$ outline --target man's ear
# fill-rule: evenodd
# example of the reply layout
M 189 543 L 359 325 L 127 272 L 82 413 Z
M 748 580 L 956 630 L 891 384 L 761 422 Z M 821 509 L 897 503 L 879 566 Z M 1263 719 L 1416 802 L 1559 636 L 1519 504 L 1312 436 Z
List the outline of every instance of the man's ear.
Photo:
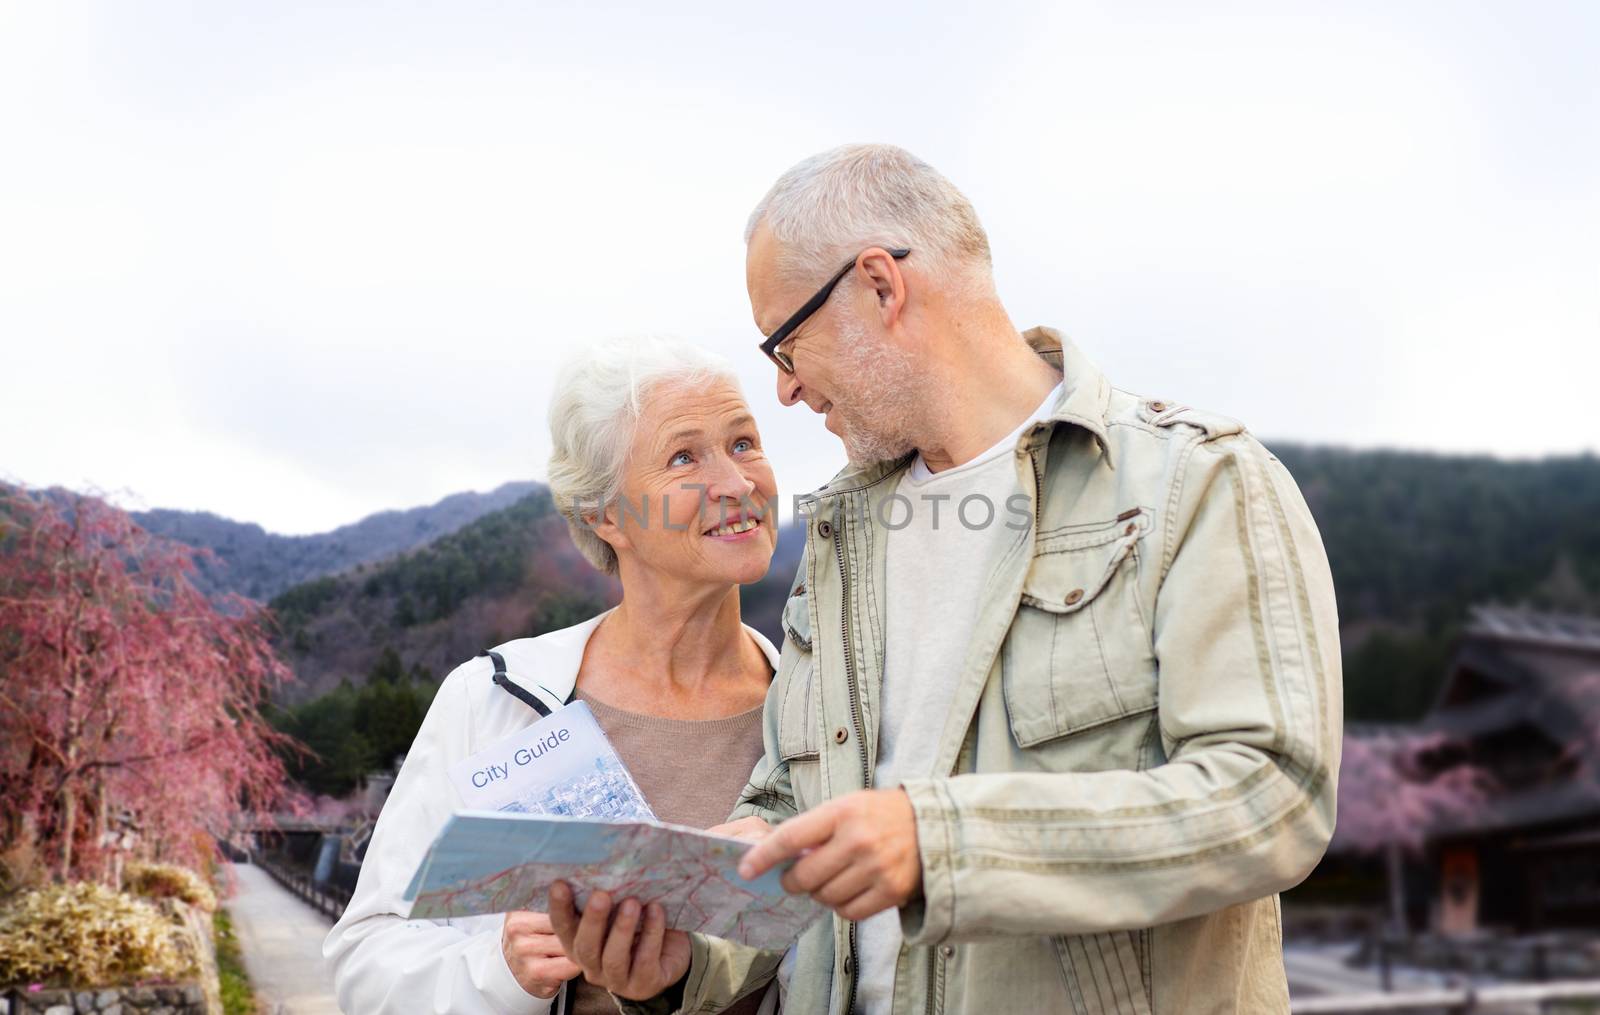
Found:
M 882 247 L 874 247 L 866 250 L 858 258 L 856 271 L 873 293 L 884 328 L 891 328 L 898 323 L 905 306 L 907 296 L 906 281 L 898 262 Z

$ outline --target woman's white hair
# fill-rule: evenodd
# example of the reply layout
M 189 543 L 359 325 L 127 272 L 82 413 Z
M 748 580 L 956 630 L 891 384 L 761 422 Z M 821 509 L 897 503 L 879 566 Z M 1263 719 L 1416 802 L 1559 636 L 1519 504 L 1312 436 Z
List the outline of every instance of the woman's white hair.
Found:
M 616 499 L 643 406 L 653 389 L 668 383 L 703 384 L 714 379 L 740 386 L 731 364 L 718 355 L 684 341 L 653 337 L 624 337 L 594 343 L 569 358 L 558 373 L 549 414 L 552 447 L 547 477 L 555 506 L 567 522 L 574 544 L 588 561 L 607 574 L 617 573 L 616 552 L 590 527 L 597 516 Z
M 789 278 L 821 281 L 867 246 L 910 247 L 925 272 L 949 281 L 987 282 L 991 271 L 990 249 L 985 231 L 967 197 L 931 166 L 901 148 L 884 144 L 855 144 L 843 146 L 809 157 L 782 174 L 750 215 L 745 232 L 746 244 L 763 223 L 781 243 L 778 270 Z

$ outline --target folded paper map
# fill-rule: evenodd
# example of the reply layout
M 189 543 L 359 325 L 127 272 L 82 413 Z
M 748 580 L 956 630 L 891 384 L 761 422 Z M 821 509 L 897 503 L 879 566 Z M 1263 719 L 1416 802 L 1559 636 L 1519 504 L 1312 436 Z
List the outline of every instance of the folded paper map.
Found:
M 572 817 L 469 811 L 454 814 L 430 848 L 404 896 L 413 902 L 409 918 L 439 918 L 519 910 L 548 911 L 547 892 L 552 881 L 565 880 L 577 891 L 579 909 L 595 889 L 665 907 L 668 928 L 702 933 L 765 949 L 784 949 L 824 911 L 810 897 L 786 894 L 779 882 L 782 871 L 776 868 L 749 882 L 739 877 L 735 867 L 751 842 L 652 821 L 606 821 Z

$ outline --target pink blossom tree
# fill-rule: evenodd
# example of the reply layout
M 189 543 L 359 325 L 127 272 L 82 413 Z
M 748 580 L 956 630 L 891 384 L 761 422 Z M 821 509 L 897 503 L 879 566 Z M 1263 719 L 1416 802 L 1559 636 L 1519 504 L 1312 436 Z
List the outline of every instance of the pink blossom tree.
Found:
M 1467 815 L 1485 802 L 1491 784 L 1485 772 L 1472 765 L 1459 765 L 1431 775 L 1420 759 L 1444 744 L 1443 736 L 1384 733 L 1345 736 L 1339 781 L 1337 823 L 1332 848 L 1385 855 L 1391 926 L 1397 933 L 1405 930 L 1404 905 L 1403 854 L 1421 852 L 1429 833 L 1443 820 Z
M 0 487 L 0 797 L 7 802 L 0 823 L 0 846 L 20 846 L 47 860 L 57 877 L 113 877 L 113 846 L 130 846 L 153 858 L 195 862 L 214 848 L 211 834 L 223 834 L 241 812 L 285 804 L 284 768 L 273 748 L 284 739 L 265 722 L 259 710 L 269 689 L 291 676 L 270 649 L 259 606 L 238 597 L 211 603 L 192 585 L 193 550 L 146 534 L 128 515 L 93 497 L 35 493 Z

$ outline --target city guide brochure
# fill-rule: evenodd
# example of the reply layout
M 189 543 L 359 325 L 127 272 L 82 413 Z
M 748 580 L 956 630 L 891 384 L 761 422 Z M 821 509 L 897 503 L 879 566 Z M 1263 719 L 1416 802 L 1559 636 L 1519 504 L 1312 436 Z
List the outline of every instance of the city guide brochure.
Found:
M 663 905 L 669 928 L 702 933 L 761 948 L 784 949 L 823 911 L 811 898 L 787 894 L 779 884 L 780 868 L 748 882 L 735 869 L 750 842 L 657 821 L 633 779 L 585 703 L 576 702 L 451 767 L 450 776 L 466 807 L 451 816 L 424 856 L 403 897 L 412 901 L 409 918 L 442 918 L 519 910 L 548 911 L 548 885 L 562 879 L 577 889 L 580 909 L 594 889 Z

